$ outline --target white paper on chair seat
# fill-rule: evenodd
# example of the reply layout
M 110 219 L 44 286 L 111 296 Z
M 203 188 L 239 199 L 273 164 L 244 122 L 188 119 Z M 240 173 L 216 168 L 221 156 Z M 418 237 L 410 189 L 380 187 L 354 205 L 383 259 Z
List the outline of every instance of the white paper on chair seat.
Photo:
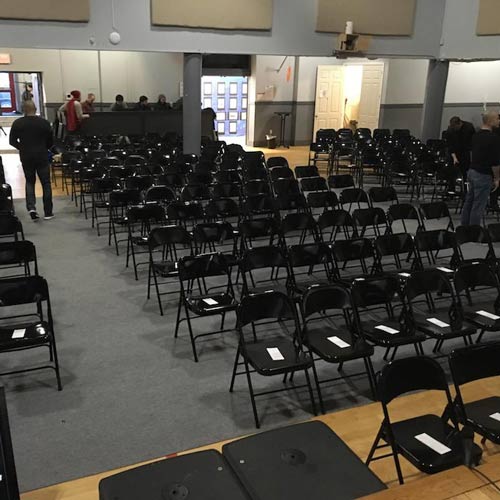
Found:
M 453 273 L 454 271 L 448 268 L 444 267 L 437 267 L 437 269 L 443 272 L 449 273 Z
M 375 326 L 375 329 L 381 330 L 387 333 L 391 334 L 395 334 L 399 333 L 399 331 L 395 329 L 388 327 L 384 325 L 378 325 L 380 326 Z
M 500 422 L 500 412 L 497 412 L 497 413 L 490 415 L 490 419 L 491 418 Z
M 16 329 L 13 331 L 12 338 L 13 339 L 25 338 L 24 337 L 26 332 L 26 329 Z
M 482 311 L 477 311 L 477 314 L 493 320 L 500 320 L 500 316 L 490 313 L 486 311 L 480 310 Z
M 216 305 L 219 303 L 213 299 L 209 298 L 205 298 L 207 299 L 203 299 L 203 302 L 210 306 Z
M 279 349 L 277 348 L 267 348 L 268 353 L 274 362 L 275 361 L 280 361 L 284 360 L 284 358 Z
M 407 278 L 411 276 L 411 275 L 412 274 L 403 272 L 398 274 L 400 275 L 398 276 L 401 276 Z
M 428 318 L 427 321 L 441 328 L 445 328 L 450 326 L 450 325 L 436 318 Z
M 331 342 L 341 348 L 345 348 L 350 347 L 350 344 L 349 344 L 340 338 L 336 336 L 332 336 L 334 337 L 328 337 L 327 340 Z
M 415 438 L 422 443 L 431 449 L 435 451 L 441 455 L 444 455 L 452 450 L 446 446 L 432 437 L 425 433 L 421 433 L 423 434 L 416 435 Z

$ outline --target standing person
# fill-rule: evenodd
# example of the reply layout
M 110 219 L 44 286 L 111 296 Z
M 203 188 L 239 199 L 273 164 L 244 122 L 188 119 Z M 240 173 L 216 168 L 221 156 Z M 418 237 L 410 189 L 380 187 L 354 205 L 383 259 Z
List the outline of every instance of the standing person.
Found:
M 73 90 L 70 94 L 71 98 L 59 108 L 58 112 L 64 113 L 65 117 L 65 121 L 67 133 L 71 135 L 78 133 L 81 127 L 81 124 L 84 119 L 89 117 L 89 115 L 83 113 L 82 106 L 80 101 L 81 97 L 81 93 L 77 90 Z
M 155 111 L 163 111 L 167 110 L 172 109 L 171 105 L 167 102 L 166 97 L 163 93 L 158 96 L 158 100 L 155 106 Z
M 36 174 L 39 177 L 43 191 L 44 219 L 48 220 L 54 218 L 48 154 L 48 150 L 53 146 L 53 139 L 52 130 L 49 122 L 41 117 L 36 116 L 36 107 L 33 101 L 25 101 L 24 106 L 24 117 L 17 119 L 12 125 L 9 140 L 10 144 L 19 151 L 21 161 L 26 180 L 26 206 L 32 220 L 37 221 L 39 216 L 36 210 L 36 199 L 35 192 Z
M 95 113 L 94 103 L 96 98 L 94 93 L 89 93 L 86 100 L 81 104 L 82 106 L 82 112 L 85 114 Z
M 115 96 L 115 103 L 111 105 L 110 110 L 110 111 L 114 112 L 119 111 L 123 111 L 128 109 L 128 107 L 124 99 L 123 95 L 119 94 Z
M 136 104 L 135 109 L 135 110 L 140 111 L 151 111 L 151 107 L 149 105 L 147 96 L 142 95 L 141 97 L 140 95 L 139 102 Z
M 22 98 L 23 102 L 30 101 L 34 100 L 33 99 L 33 92 L 32 94 L 33 89 L 32 84 L 28 83 L 25 84 L 25 89 L 22 94 Z
M 468 189 L 462 212 L 461 221 L 461 225 L 480 225 L 483 218 L 493 185 L 493 174 L 495 178 L 495 184 L 498 184 L 498 174 L 500 167 L 500 137 L 493 132 L 494 128 L 499 126 L 500 122 L 498 113 L 494 112 L 488 112 L 483 115 L 483 124 L 481 128 L 474 136 L 472 140 L 472 155 L 471 164 L 467 175 L 468 185 Z

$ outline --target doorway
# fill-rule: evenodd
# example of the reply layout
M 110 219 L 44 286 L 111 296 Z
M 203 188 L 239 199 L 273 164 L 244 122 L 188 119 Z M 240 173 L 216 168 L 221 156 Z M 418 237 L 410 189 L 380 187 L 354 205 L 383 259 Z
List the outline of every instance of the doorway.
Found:
M 370 63 L 365 64 L 318 66 L 317 71 L 317 77 L 313 141 L 318 129 L 361 128 L 368 128 L 372 130 L 379 127 L 380 108 L 384 73 L 384 63 Z
M 232 143 L 239 143 L 244 145 L 246 140 L 248 98 L 248 82 L 247 77 L 242 77 L 234 76 L 230 77 L 220 76 L 202 76 L 202 108 L 212 108 L 215 112 L 215 130 L 219 140 L 228 140 Z
M 25 99 L 30 96 L 37 108 L 37 114 L 43 114 L 43 98 L 41 73 L 0 72 L 0 104 L 2 115 L 15 116 L 23 113 L 22 105 Z

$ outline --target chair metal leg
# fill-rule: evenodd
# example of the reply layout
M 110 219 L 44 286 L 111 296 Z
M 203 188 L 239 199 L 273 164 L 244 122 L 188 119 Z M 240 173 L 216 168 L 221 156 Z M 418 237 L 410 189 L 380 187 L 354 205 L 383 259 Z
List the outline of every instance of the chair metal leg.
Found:
M 310 397 L 313 413 L 316 417 L 317 413 L 317 410 L 313 392 L 311 384 L 310 378 L 307 367 L 304 371 L 307 383 L 307 385 Z
M 315 364 L 312 352 L 310 351 L 309 350 L 310 355 L 313 360 L 312 368 L 313 372 L 313 376 L 315 381 L 316 388 L 318 395 L 320 410 L 325 415 L 325 411 L 323 399 L 321 391 L 320 386 L 319 380 Z
M 379 443 L 382 436 L 384 423 L 382 423 L 377 434 L 375 439 L 373 443 L 365 463 L 368 467 L 373 458 L 373 457 L 377 449 Z
M 374 401 L 378 400 L 375 383 L 375 375 L 372 363 L 370 358 L 365 357 L 364 360 L 366 370 L 370 386 L 370 387 Z
M 255 398 L 252 385 L 250 372 L 249 369 L 248 362 L 244 356 L 243 355 L 244 361 L 246 374 L 249 390 L 252 407 L 253 410 L 254 420 L 257 428 L 260 428 L 260 424 L 257 412 Z
M 186 321 L 188 325 L 188 327 L 191 343 L 194 359 L 195 362 L 198 362 L 198 357 L 196 349 L 194 334 L 193 334 L 191 322 L 189 314 L 189 309 L 185 303 L 184 307 L 186 316 Z M 177 328 L 175 334 L 177 335 Z
M 238 344 L 237 352 L 235 358 L 231 380 L 229 392 L 233 393 L 235 379 L 240 355 L 240 347 Z

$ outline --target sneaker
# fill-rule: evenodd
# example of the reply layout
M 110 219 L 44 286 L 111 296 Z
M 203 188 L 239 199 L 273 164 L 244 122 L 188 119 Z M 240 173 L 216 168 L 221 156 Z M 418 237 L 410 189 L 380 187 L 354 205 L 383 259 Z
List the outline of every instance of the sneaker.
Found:
M 52 214 L 48 214 L 44 216 L 44 220 L 49 220 L 54 218 L 55 217 L 53 213 Z
M 37 212 L 33 210 L 29 212 L 31 219 L 36 222 L 36 220 L 37 222 L 40 218 Z

